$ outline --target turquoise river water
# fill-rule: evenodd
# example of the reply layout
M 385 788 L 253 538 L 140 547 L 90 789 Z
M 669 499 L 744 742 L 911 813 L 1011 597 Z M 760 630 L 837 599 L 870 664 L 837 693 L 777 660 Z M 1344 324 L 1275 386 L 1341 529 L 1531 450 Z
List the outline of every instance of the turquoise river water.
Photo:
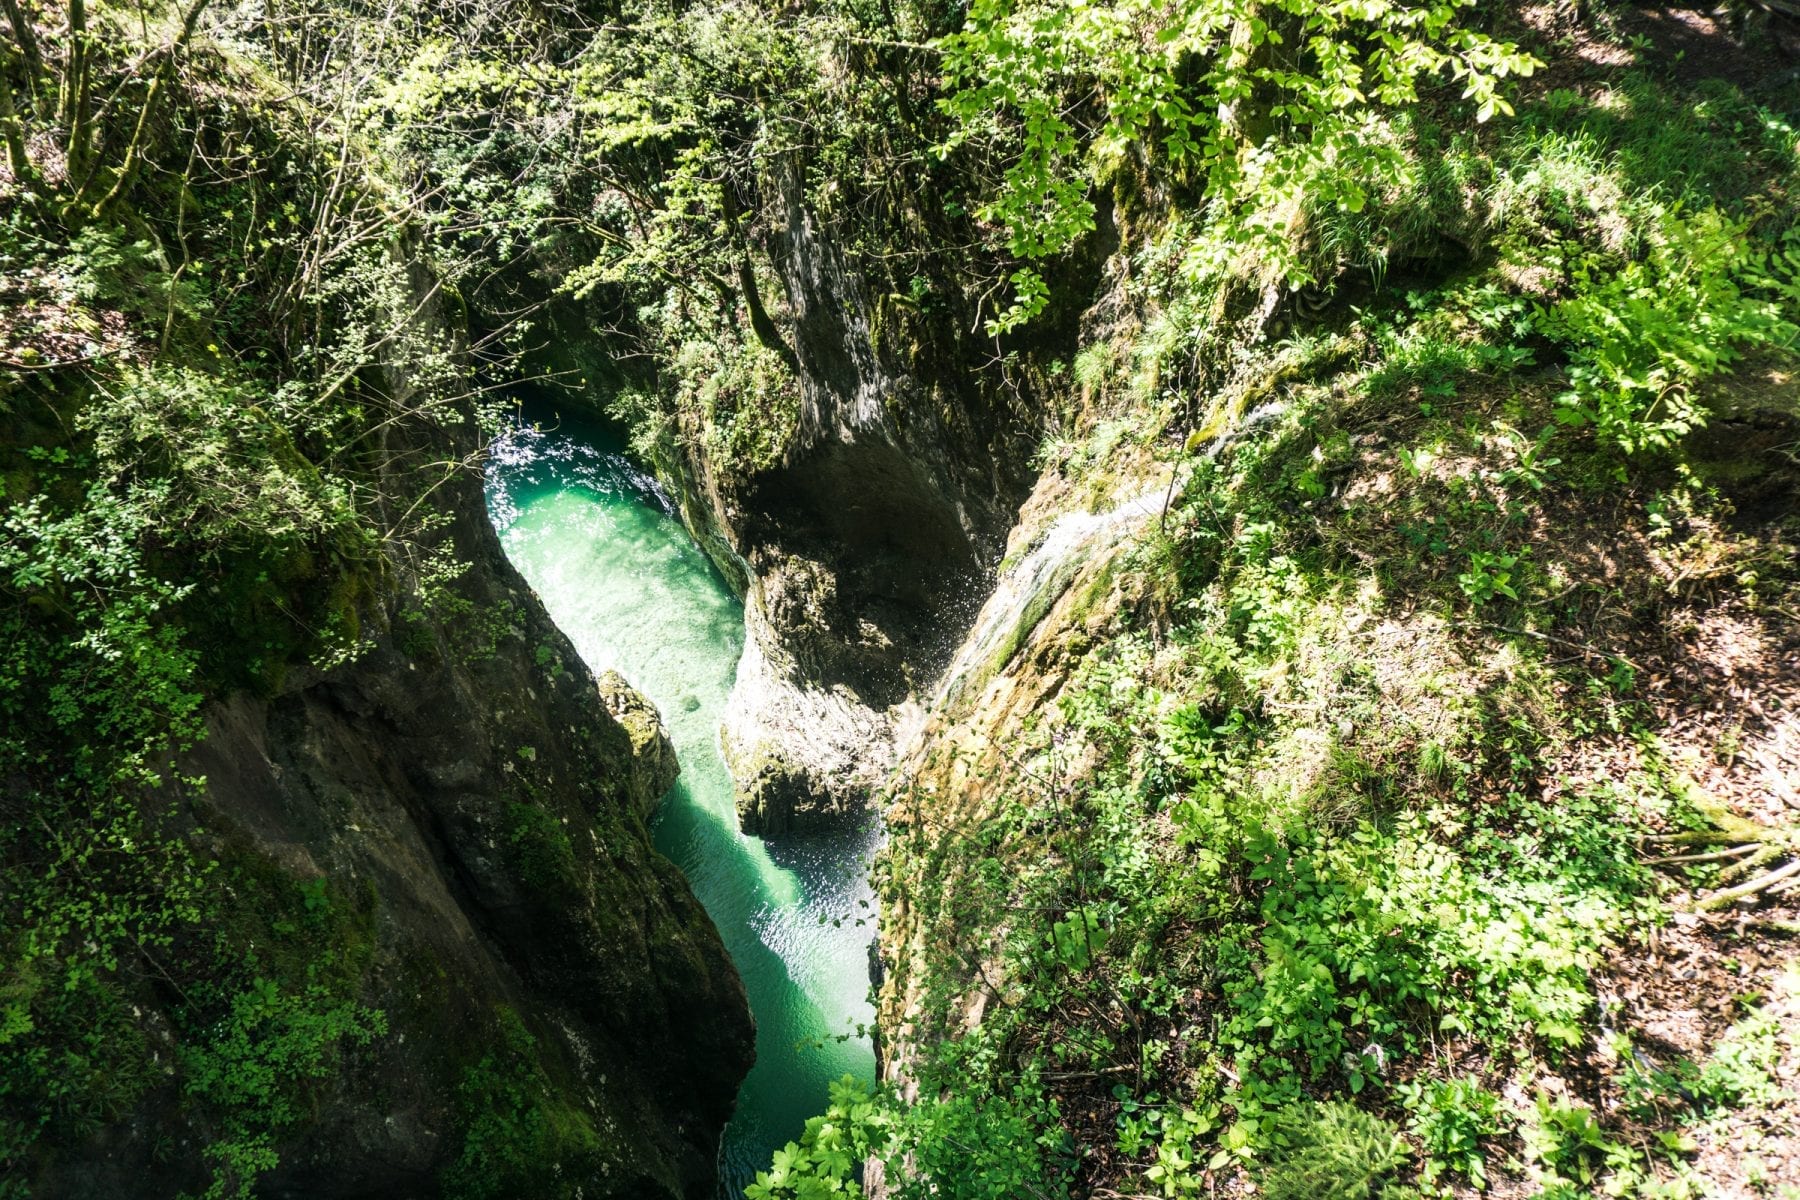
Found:
M 742 974 L 757 1025 L 757 1063 L 744 1083 L 721 1149 L 722 1196 L 734 1197 L 782 1144 L 798 1137 L 806 1118 L 824 1110 L 829 1082 L 847 1073 L 872 1078 L 874 1052 L 858 1028 L 870 1022 L 867 948 L 875 927 L 866 867 L 878 833 L 871 827 L 828 837 L 767 843 L 738 832 L 730 777 L 719 752 L 718 731 L 743 644 L 743 608 L 686 532 L 656 481 L 633 466 L 607 431 L 566 421 L 521 427 L 496 442 L 487 472 L 488 509 L 508 555 L 595 673 L 614 668 L 655 702 L 670 730 L 683 770 L 652 824 L 655 845 L 684 870 Z

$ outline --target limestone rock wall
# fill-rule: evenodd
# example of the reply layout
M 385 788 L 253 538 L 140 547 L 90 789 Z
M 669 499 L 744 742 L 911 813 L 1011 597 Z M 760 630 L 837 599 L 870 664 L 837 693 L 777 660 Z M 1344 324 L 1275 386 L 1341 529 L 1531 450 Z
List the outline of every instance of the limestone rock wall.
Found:
M 894 723 L 936 678 L 983 600 L 1019 503 L 1031 489 L 1029 459 L 1039 415 L 970 371 L 959 322 L 948 323 L 921 338 L 899 332 L 905 323 L 892 315 L 808 204 L 798 166 L 786 161 L 773 168 L 771 209 L 759 221 L 759 242 L 785 294 L 784 323 L 800 367 L 801 413 L 797 435 L 778 467 L 747 477 L 731 476 L 694 447 L 699 437 L 657 464 L 700 543 L 745 597 L 750 640 L 726 722 L 726 742 L 737 770 L 745 829 L 771 833 L 861 810 L 891 764 Z

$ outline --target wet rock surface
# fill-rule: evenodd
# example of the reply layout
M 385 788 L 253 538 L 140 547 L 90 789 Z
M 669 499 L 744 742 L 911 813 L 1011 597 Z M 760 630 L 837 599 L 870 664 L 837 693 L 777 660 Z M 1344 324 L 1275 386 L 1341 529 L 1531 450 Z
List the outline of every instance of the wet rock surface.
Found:
M 991 572 L 1033 479 L 1028 465 L 1037 415 L 969 374 L 959 326 L 912 327 L 885 309 L 827 226 L 808 208 L 800 175 L 789 165 L 775 167 L 763 234 L 784 295 L 801 390 L 799 429 L 779 466 L 746 476 L 710 459 L 697 438 L 656 464 L 686 523 L 746 604 L 750 644 L 726 721 L 725 737 L 739 781 L 739 807 L 744 829 L 774 834 L 861 812 L 893 762 L 893 721 L 940 673 L 991 585 Z
M 747 639 L 721 730 L 721 745 L 733 777 L 740 827 L 747 833 L 769 837 L 819 830 L 844 823 L 867 811 L 869 798 L 892 766 L 893 726 L 886 710 L 864 702 L 850 687 L 813 684 L 770 629 L 761 606 L 746 605 Z

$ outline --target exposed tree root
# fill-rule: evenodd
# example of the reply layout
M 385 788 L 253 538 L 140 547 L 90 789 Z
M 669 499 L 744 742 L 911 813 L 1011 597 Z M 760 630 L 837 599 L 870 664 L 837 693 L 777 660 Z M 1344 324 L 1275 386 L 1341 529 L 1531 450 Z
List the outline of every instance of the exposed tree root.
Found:
M 1766 892 L 1774 885 L 1800 874 L 1800 859 L 1794 859 L 1780 867 L 1762 874 L 1740 885 L 1715 891 L 1697 900 L 1693 907 L 1698 911 L 1716 910 L 1740 900 Z
M 1768 828 L 1722 810 L 1707 813 L 1717 828 L 1653 837 L 1647 843 L 1663 847 L 1694 847 L 1700 852 L 1676 854 L 1646 860 L 1649 866 L 1675 866 L 1725 862 L 1714 890 L 1693 897 L 1687 907 L 1694 912 L 1714 911 L 1758 896 L 1785 893 L 1800 885 L 1800 831 L 1792 828 Z M 1726 845 L 1717 851 L 1705 848 Z
M 1755 851 L 1758 847 L 1758 843 L 1746 843 L 1727 850 L 1709 853 L 1678 855 L 1648 860 L 1648 865 L 1654 866 L 1722 861 L 1738 858 L 1745 854 Z

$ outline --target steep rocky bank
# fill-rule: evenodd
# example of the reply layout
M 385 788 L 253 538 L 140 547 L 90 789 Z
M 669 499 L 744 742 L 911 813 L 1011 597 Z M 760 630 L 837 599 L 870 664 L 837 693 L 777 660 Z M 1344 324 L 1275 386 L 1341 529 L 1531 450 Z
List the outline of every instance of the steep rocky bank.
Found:
M 877 868 L 882 911 L 876 978 L 883 1078 L 908 1103 L 927 1104 L 945 1078 L 942 1058 L 921 1070 L 921 1061 L 999 1026 L 1006 1037 L 1095 1038 L 1099 1067 L 1050 1074 L 1048 1088 L 1073 1143 L 1099 1172 L 1135 1100 L 1112 1081 L 1204 1055 L 1214 983 L 1198 977 L 1173 1016 L 1134 1014 L 1109 986 L 1081 993 L 1082 972 L 1053 967 L 1076 998 L 1064 1009 L 1047 1002 L 1032 969 L 1044 943 L 1020 938 L 1016 892 L 995 880 L 1026 876 L 1042 858 L 1047 831 L 1108 820 L 1084 807 L 1093 781 L 1136 746 L 1128 795 L 1152 788 L 1178 698 L 1232 685 L 1202 673 L 1198 685 L 1162 664 L 1181 661 L 1196 636 L 1168 605 L 1173 583 L 1157 569 L 1169 536 L 1195 516 L 1161 509 L 1166 495 L 1181 496 L 1192 464 L 1157 463 L 1127 449 L 1084 477 L 1050 469 L 1024 508 L 995 588 L 916 723 L 899 742 L 886 819 L 891 846 Z M 1740 855 L 1766 838 L 1768 861 L 1781 862 L 1800 807 L 1791 784 L 1800 711 L 1793 670 L 1800 626 L 1793 607 L 1746 598 L 1729 583 L 1694 587 L 1708 557 L 1768 565 L 1776 592 L 1791 596 L 1800 481 L 1785 451 L 1800 434 L 1800 405 L 1782 367 L 1778 397 L 1761 363 L 1709 389 L 1710 427 L 1688 450 L 1688 463 L 1715 486 L 1731 525 L 1665 552 L 1653 527 L 1566 491 L 1545 497 L 1541 545 L 1569 547 L 1566 586 L 1621 599 L 1591 632 L 1564 627 L 1551 635 L 1568 655 L 1593 636 L 1653 684 L 1624 738 L 1580 712 L 1581 693 L 1558 686 L 1547 741 L 1552 802 L 1579 810 L 1590 780 L 1626 780 L 1655 799 L 1653 771 L 1666 771 L 1704 831 L 1649 836 L 1710 846 L 1741 838 Z M 1791 1124 L 1800 1101 L 1792 1086 L 1800 1037 L 1793 892 L 1745 896 L 1723 912 L 1697 880 L 1646 886 L 1677 914 L 1661 932 L 1621 937 L 1592 968 L 1598 1021 L 1653 1063 L 1726 1062 L 1750 1026 L 1762 1030 L 1768 1091 L 1698 1127 L 1689 1151 L 1696 1175 L 1729 1190 L 1800 1159 Z M 1249 778 L 1269 807 L 1292 795 L 1344 806 L 1376 787 L 1363 762 L 1403 777 L 1416 743 L 1448 724 L 1435 688 L 1470 697 L 1518 685 L 1520 660 L 1457 633 L 1457 624 L 1403 593 L 1388 599 L 1371 581 L 1360 598 L 1325 607 L 1334 631 L 1263 676 L 1250 697 L 1286 723 L 1289 757 Z M 1619 1114 L 1637 1084 L 1631 1065 L 1586 1048 L 1572 1064 L 1533 1065 L 1534 1081 L 1576 1110 Z M 1152 716 L 1109 741 L 1081 731 L 1080 716 L 1138 682 L 1093 683 L 1136 637 L 1156 647 L 1127 670 L 1143 677 Z M 1373 452 L 1337 480 L 1322 521 L 1353 523 L 1387 468 Z M 1145 1069 L 1111 1046 L 1140 1038 L 1166 1059 Z M 886 1197 L 894 1158 L 867 1163 L 866 1194 Z M 1501 442 L 1476 469 L 1495 477 L 1513 461 Z M 1300 458 L 1319 442 L 1290 426 L 1278 434 Z M 1129 805 L 1160 840 L 1175 820 Z M 1095 930 L 1094 953 L 1116 951 L 1117 931 Z M 1468 1041 L 1445 1041 L 1456 1062 L 1470 1064 Z M 1378 425 L 1349 424 L 1374 447 Z M 1753 1004 L 1727 1002 L 1747 986 L 1758 990 Z M 1233 733 L 1221 717 L 1211 736 Z
M 423 621 L 386 599 L 385 632 L 353 664 L 323 673 L 297 668 L 275 696 L 235 695 L 207 711 L 207 735 L 181 768 L 205 783 L 185 790 L 187 835 L 203 850 L 301 889 L 324 888 L 353 906 L 360 1001 L 384 1015 L 386 1030 L 314 1086 L 310 1114 L 280 1140 L 280 1166 L 258 1184 L 259 1195 L 310 1197 L 560 1194 L 565 1186 L 590 1197 L 711 1196 L 717 1142 L 752 1056 L 752 1030 L 742 986 L 717 934 L 680 873 L 651 847 L 644 824 L 678 769 L 655 710 L 615 675 L 598 683 L 502 555 L 484 510 L 478 477 L 464 476 L 448 488 L 449 544 L 468 568 L 456 582 L 459 618 Z M 171 1155 L 184 1162 L 217 1131 L 191 1126 L 155 1092 L 148 1103 L 47 1165 L 33 1180 L 34 1196 L 142 1196 L 146 1172 Z

